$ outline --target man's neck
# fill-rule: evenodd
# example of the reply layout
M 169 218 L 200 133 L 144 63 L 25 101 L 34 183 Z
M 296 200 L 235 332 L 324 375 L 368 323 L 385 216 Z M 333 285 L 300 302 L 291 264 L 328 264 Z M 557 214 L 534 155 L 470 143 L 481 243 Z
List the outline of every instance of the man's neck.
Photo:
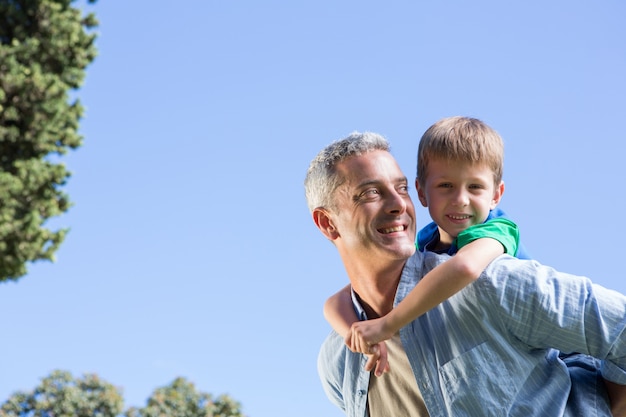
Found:
M 390 312 L 393 307 L 396 292 L 405 261 L 394 265 L 384 269 L 362 268 L 358 271 L 354 269 L 348 271 L 352 287 L 358 297 L 361 304 L 369 318 L 375 318 L 380 317 Z

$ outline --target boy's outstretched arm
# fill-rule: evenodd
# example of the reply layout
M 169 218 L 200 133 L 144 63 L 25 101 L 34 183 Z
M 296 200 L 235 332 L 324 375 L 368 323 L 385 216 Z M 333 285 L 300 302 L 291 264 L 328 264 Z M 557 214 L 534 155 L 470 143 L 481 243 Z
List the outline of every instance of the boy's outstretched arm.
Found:
M 351 288 L 349 284 L 339 291 L 327 299 L 324 305 L 323 313 L 325 318 L 336 332 L 344 338 L 350 330 L 350 326 L 359 320 L 354 310 L 352 303 Z
M 330 323 L 334 330 L 344 338 L 350 333 L 350 328 L 352 324 L 358 321 L 358 319 L 352 304 L 351 287 L 348 285 L 332 296 L 325 302 L 323 311 L 325 319 Z M 368 371 L 374 369 L 376 375 L 380 376 L 384 373 L 389 371 L 389 368 L 386 345 L 382 342 L 375 346 L 368 346 L 368 350 L 358 351 L 365 354 L 369 357 L 364 369 Z
M 497 257 L 504 253 L 504 247 L 499 241 L 489 238 L 482 238 L 473 241 L 461 248 L 452 258 L 436 267 L 424 276 L 402 301 L 389 313 L 381 318 L 370 320 L 353 322 L 346 342 L 353 351 L 366 351 L 371 345 L 388 339 L 403 327 L 450 297 L 477 279 L 485 268 Z

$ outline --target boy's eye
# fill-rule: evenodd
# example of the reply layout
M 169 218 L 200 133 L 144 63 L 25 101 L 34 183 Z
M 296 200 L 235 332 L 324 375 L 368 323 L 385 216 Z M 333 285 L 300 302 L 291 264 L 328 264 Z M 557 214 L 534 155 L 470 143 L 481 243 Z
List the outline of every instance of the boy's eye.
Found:
M 441 188 L 452 188 L 452 184 L 450 183 L 441 183 L 436 187 Z

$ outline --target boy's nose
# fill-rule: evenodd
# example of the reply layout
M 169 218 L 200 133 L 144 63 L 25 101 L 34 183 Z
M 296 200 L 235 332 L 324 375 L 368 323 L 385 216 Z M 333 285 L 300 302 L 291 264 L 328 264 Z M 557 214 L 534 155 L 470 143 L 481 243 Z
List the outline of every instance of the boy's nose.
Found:
M 454 199 L 454 203 L 455 205 L 463 207 L 468 205 L 469 203 L 469 199 L 467 193 L 463 190 L 459 190 L 455 195 Z

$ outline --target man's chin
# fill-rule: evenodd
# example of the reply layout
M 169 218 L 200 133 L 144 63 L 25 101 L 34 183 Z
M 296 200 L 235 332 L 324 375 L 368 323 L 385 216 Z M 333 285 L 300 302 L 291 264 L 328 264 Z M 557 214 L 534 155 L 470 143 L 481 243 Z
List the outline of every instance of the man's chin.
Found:
M 415 253 L 416 249 L 415 244 L 412 244 L 408 245 L 404 245 L 400 247 L 394 248 L 390 252 L 393 253 L 393 257 L 396 259 L 401 260 L 405 260 L 409 258 Z

